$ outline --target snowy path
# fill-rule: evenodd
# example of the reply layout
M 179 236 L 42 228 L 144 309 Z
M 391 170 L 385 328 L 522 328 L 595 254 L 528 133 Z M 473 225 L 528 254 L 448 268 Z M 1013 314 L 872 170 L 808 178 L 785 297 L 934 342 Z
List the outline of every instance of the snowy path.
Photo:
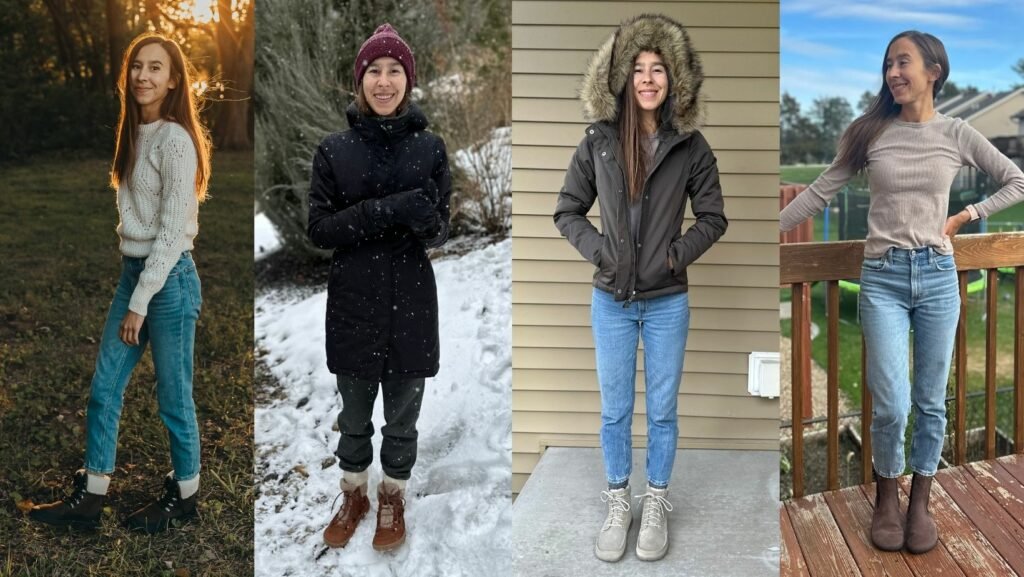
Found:
M 339 491 L 340 472 L 332 456 L 339 436 L 332 428 L 341 405 L 333 376 L 326 369 L 323 326 L 327 294 L 323 291 L 299 301 L 274 292 L 257 298 L 256 345 L 266 353 L 263 359 L 281 385 L 271 401 L 258 402 L 255 413 L 256 471 L 259 493 L 256 503 L 256 576 L 447 576 L 501 575 L 511 573 L 510 408 L 511 374 L 511 242 L 506 240 L 458 257 L 434 263 L 439 295 L 441 366 L 438 378 L 428 379 L 419 424 L 419 455 L 408 486 L 406 520 L 408 533 L 406 544 L 391 554 L 377 554 L 371 546 L 375 523 L 376 499 L 374 488 L 382 475 L 377 461 L 383 417 L 379 395 L 375 411 L 375 464 L 370 468 L 371 511 L 345 549 L 324 550 L 321 534 L 332 514 L 331 505 Z

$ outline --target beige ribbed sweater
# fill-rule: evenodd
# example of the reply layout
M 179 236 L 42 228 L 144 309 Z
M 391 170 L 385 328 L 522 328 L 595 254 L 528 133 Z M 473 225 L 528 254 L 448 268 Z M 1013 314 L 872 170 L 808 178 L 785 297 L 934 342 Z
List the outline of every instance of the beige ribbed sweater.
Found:
M 942 234 L 947 217 L 951 184 L 962 166 L 971 166 L 981 170 L 1002 186 L 997 192 L 974 206 L 981 217 L 987 217 L 1024 199 L 1024 173 L 975 129 L 963 120 L 936 113 L 929 121 L 916 123 L 895 120 L 869 145 L 867 171 L 870 193 L 867 240 L 864 253 L 866 257 L 880 257 L 891 247 L 905 248 L 932 247 L 942 254 L 953 254 L 953 248 L 949 238 Z M 826 205 L 856 173 L 833 164 L 780 213 L 780 229 L 786 231 L 822 211 Z
M 129 309 L 145 317 L 151 299 L 164 285 L 169 273 L 184 251 L 193 249 L 193 240 L 198 231 L 198 203 L 194 190 L 198 158 L 192 139 L 182 126 L 174 122 L 159 120 L 152 123 L 140 125 L 136 149 L 137 156 L 131 179 L 123 179 L 117 191 L 117 199 L 120 221 L 117 227 L 121 253 L 130 257 L 145 258 L 145 266 L 130 300 Z

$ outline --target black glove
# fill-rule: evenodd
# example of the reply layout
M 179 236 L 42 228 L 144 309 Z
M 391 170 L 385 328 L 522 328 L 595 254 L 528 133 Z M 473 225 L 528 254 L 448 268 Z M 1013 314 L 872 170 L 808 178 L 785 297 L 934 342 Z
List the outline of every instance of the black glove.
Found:
M 439 201 L 439 191 L 436 184 L 432 179 L 428 178 L 423 189 L 423 193 L 435 208 Z
M 430 213 L 435 211 L 434 207 L 423 193 L 423 189 L 418 188 L 389 195 L 375 201 L 374 210 L 374 220 L 386 226 L 400 224 L 412 228 L 431 218 Z
M 421 240 L 430 240 L 437 236 L 442 226 L 441 216 L 435 209 L 426 217 L 409 226 L 415 236 Z

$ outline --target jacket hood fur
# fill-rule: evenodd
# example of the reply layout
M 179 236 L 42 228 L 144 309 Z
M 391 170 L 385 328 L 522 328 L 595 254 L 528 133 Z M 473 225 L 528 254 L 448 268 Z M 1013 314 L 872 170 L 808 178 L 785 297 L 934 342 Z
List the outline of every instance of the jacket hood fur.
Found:
M 584 77 L 580 92 L 585 117 L 589 120 L 616 123 L 618 116 L 618 96 L 630 81 L 634 60 L 641 51 L 659 51 L 669 72 L 670 93 L 663 106 L 671 106 L 670 115 L 672 126 L 679 134 L 691 133 L 699 129 L 704 123 L 704 105 L 700 90 L 704 79 L 699 56 L 695 53 L 688 34 L 682 24 L 663 15 L 643 14 L 623 22 L 618 29 L 601 47 L 591 60 Z

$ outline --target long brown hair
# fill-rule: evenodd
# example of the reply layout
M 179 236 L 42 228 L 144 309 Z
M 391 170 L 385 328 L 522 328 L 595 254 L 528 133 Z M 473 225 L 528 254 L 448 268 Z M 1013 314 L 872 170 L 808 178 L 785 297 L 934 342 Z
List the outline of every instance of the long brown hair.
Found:
M 909 38 L 916 45 L 922 56 L 926 70 L 939 67 L 939 77 L 933 85 L 933 98 L 939 93 L 949 74 L 949 60 L 943 44 L 938 38 L 930 34 L 912 30 L 899 33 L 892 38 L 886 48 L 882 64 L 882 84 L 879 92 L 866 112 L 855 120 L 846 130 L 840 140 L 839 151 L 835 164 L 858 172 L 867 164 L 867 148 L 901 111 L 901 105 L 896 103 L 886 80 L 887 69 L 886 62 L 892 44 L 902 38 Z
M 634 203 L 639 200 L 649 169 L 647 155 L 644 146 L 648 135 L 644 132 L 640 112 L 640 106 L 636 98 L 632 80 L 630 78 L 619 97 L 618 130 L 629 202 Z M 654 114 L 658 124 L 656 131 L 660 128 L 662 110 L 669 102 L 672 96 L 670 92 Z M 661 56 L 660 50 L 644 49 L 640 52 L 652 52 Z M 667 78 L 666 89 L 671 88 L 671 79 Z M 666 66 L 666 77 L 668 72 Z
M 142 47 L 152 44 L 160 44 L 170 56 L 170 78 L 176 82 L 176 88 L 169 91 L 161 105 L 160 118 L 178 123 L 189 133 L 195 147 L 198 159 L 194 188 L 197 199 L 201 201 L 205 199 L 210 170 L 210 158 L 211 144 L 208 132 L 199 120 L 200 98 L 192 94 L 190 78 L 196 74 L 191 63 L 187 60 L 176 42 L 159 34 L 145 33 L 136 37 L 125 52 L 118 81 L 118 90 L 121 106 L 117 132 L 116 147 L 111 173 L 111 185 L 116 189 L 123 180 L 130 180 L 136 160 L 136 144 L 141 116 L 141 108 L 132 95 L 130 87 L 132 64 Z

